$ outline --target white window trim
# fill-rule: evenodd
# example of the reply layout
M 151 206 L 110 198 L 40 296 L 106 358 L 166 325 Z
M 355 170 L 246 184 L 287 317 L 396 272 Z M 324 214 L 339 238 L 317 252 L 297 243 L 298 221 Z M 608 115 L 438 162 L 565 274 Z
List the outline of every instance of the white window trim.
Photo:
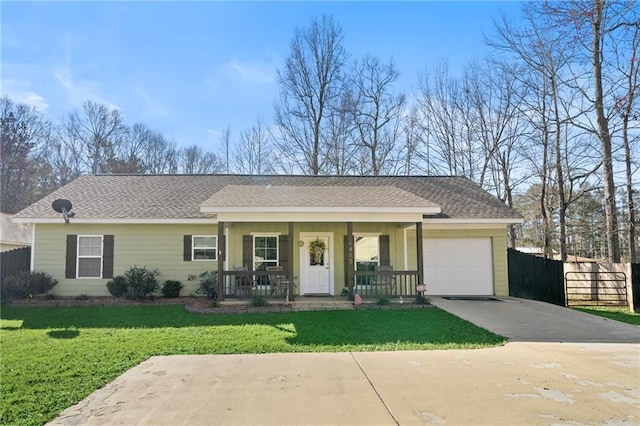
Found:
M 380 264 L 380 244 L 379 237 L 383 234 L 381 233 L 353 233 L 354 243 L 354 262 L 353 266 L 355 271 L 355 267 L 356 269 L 358 258 L 357 260 L 355 239 L 358 237 L 376 237 L 378 238 L 377 242 L 378 256 L 377 261 L 378 267 Z
M 104 235 L 78 235 L 76 245 L 76 279 L 103 279 L 104 255 Z M 80 276 L 79 271 L 79 264 L 81 258 L 85 259 L 90 258 L 100 258 L 100 275 L 97 277 L 90 277 Z M 99 237 L 101 241 L 101 252 L 100 256 L 80 256 L 80 238 L 97 238 Z
M 251 233 L 253 240 L 252 249 L 253 265 L 253 270 L 256 270 L 256 257 L 255 253 L 256 249 L 256 237 L 276 237 L 276 255 L 275 264 L 271 261 L 267 262 L 273 266 L 279 266 L 280 254 L 279 235 L 280 237 L 281 233 Z M 260 262 L 264 263 L 264 260 Z
M 192 235 L 191 248 L 192 248 L 191 253 L 191 260 L 197 262 L 212 262 L 217 261 L 218 257 L 218 240 L 217 235 Z M 211 238 L 216 238 L 216 247 L 195 247 L 195 239 L 200 237 Z M 214 259 L 195 259 L 195 249 L 212 249 L 214 252 Z

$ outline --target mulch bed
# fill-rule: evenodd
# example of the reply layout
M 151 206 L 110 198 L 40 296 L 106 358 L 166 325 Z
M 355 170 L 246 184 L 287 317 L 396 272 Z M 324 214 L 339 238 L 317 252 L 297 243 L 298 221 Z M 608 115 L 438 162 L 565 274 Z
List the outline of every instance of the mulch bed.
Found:
M 44 297 L 37 297 L 26 299 L 21 299 L 10 302 L 10 306 L 21 307 L 55 307 L 110 306 L 142 306 L 165 305 L 182 305 L 188 312 L 205 314 L 240 313 L 282 313 L 303 310 L 315 310 L 311 307 L 286 305 L 281 301 L 271 301 L 268 306 L 260 307 L 251 306 L 249 302 L 244 303 L 240 301 L 229 303 L 224 303 L 214 308 L 212 300 L 204 297 L 182 297 L 174 298 L 154 297 L 138 301 L 108 296 L 95 296 L 93 297 L 58 297 L 51 299 Z M 378 305 L 371 303 L 367 303 L 354 307 L 356 309 L 374 309 L 379 310 L 429 308 L 433 305 L 402 304 Z M 316 306 L 316 310 L 344 309 L 344 307 L 333 307 L 329 304 L 325 304 L 320 308 Z

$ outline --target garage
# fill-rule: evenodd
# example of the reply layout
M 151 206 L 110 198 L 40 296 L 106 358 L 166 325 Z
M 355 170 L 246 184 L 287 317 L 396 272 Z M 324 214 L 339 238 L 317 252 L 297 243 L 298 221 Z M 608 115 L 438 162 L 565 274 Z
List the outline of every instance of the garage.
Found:
M 494 295 L 493 279 L 492 243 L 491 238 L 424 238 L 424 266 L 425 280 L 428 295 Z

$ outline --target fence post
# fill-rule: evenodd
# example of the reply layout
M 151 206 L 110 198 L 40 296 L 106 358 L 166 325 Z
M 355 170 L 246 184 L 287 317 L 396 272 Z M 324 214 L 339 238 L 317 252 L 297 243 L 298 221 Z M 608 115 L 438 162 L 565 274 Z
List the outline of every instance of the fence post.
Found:
M 634 312 L 640 312 L 640 263 L 631 263 L 630 266 L 630 277 L 631 285 L 630 287 L 631 291 L 631 295 L 628 295 L 628 299 L 632 301 L 630 307 Z

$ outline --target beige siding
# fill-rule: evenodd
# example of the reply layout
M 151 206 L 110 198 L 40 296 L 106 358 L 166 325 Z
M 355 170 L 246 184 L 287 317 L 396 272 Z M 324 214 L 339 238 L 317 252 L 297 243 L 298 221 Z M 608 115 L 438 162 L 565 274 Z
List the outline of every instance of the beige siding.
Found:
M 82 294 L 93 295 L 108 295 L 105 279 L 65 279 L 66 234 L 87 235 L 114 234 L 114 274 L 118 276 L 134 265 L 160 269 L 159 280 L 180 280 L 185 286 L 180 294 L 185 295 L 193 294 L 197 287 L 197 280 L 188 281 L 189 275 L 197 275 L 204 271 L 217 269 L 217 262 L 183 262 L 183 235 L 217 235 L 217 225 L 84 225 L 83 224 L 56 225 L 42 224 L 37 227 L 34 252 L 34 268 L 52 274 L 60 283 L 53 289 L 56 295 L 69 296 Z M 494 284 L 496 296 L 508 296 L 507 273 L 506 234 L 503 229 L 435 230 L 425 228 L 423 237 L 444 238 L 492 237 Z M 334 264 L 334 293 L 338 295 L 344 286 L 344 237 L 346 230 L 346 223 L 295 223 L 294 228 L 294 275 L 300 276 L 298 243 L 300 232 L 332 232 L 334 240 L 333 254 Z M 288 233 L 288 223 L 233 223 L 226 230 L 229 252 L 227 258 L 227 268 L 242 264 L 242 235 L 254 233 Z M 395 270 L 403 270 L 405 266 L 405 252 L 404 229 L 399 223 L 353 223 L 353 233 L 376 233 L 389 235 L 391 263 Z M 407 244 L 408 269 L 413 270 L 417 269 L 415 229 L 407 229 Z
M 423 238 L 479 238 L 486 237 L 492 239 L 493 275 L 494 285 L 494 291 L 496 296 L 508 296 L 508 280 L 506 238 L 506 233 L 505 229 L 500 228 L 496 229 L 462 229 L 458 230 L 450 229 L 423 229 Z M 408 234 L 409 268 L 415 267 L 416 258 L 415 239 L 415 229 L 409 229 Z
M 109 295 L 106 286 L 107 279 L 65 279 L 65 268 L 66 235 L 99 235 L 110 234 L 114 235 L 114 275 L 121 275 L 131 266 L 145 266 L 151 269 L 158 268 L 161 274 L 158 278 L 160 282 L 171 279 L 181 281 L 185 287 L 181 290 L 181 295 L 189 295 L 197 289 L 197 280 L 189 281 L 188 276 L 192 274 L 196 276 L 206 270 L 215 270 L 218 262 L 206 261 L 184 262 L 183 257 L 183 235 L 217 235 L 217 225 L 85 225 L 72 223 L 68 225 L 38 225 L 35 239 L 34 260 L 34 270 L 46 271 L 58 279 L 59 283 L 53 290 L 55 295 L 68 296 L 83 294 L 92 296 Z

